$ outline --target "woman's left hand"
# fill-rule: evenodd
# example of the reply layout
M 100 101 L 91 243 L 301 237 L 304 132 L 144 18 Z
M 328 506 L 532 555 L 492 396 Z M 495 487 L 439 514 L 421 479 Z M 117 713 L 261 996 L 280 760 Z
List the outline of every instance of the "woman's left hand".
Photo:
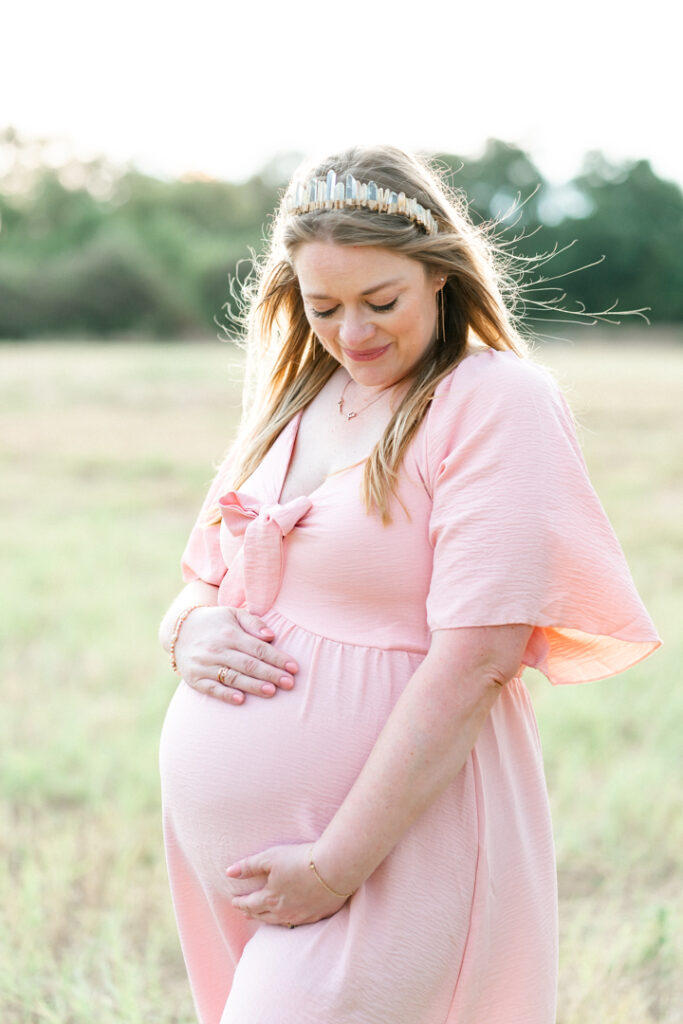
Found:
M 348 897 L 337 897 L 325 889 L 309 867 L 311 843 L 298 845 L 279 845 L 241 860 L 230 866 L 225 872 L 230 879 L 248 879 L 258 875 L 266 875 L 265 885 L 250 894 L 233 897 L 232 905 L 258 922 L 286 926 L 293 926 L 312 923 L 335 914 L 344 904 Z

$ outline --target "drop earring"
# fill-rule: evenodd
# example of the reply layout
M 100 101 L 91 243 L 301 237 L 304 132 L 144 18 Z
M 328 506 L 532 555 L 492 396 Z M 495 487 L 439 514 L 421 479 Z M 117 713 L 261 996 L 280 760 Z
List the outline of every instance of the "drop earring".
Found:
M 436 335 L 436 343 L 445 343 L 445 322 L 444 299 L 444 286 L 439 289 L 437 301 L 438 307 Z M 442 277 L 440 281 L 445 282 L 445 278 Z M 440 322 L 441 329 L 439 332 L 439 320 Z

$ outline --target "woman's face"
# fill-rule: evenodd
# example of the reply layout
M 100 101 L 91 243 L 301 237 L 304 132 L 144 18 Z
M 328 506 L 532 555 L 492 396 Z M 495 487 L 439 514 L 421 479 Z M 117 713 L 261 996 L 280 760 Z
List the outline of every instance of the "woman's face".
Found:
M 385 388 L 400 381 L 410 373 L 433 340 L 436 328 L 437 293 L 443 282 L 443 277 L 430 272 L 421 262 L 380 247 L 365 247 L 318 241 L 303 244 L 297 250 L 294 263 L 308 321 L 325 349 L 344 366 L 355 381 L 363 386 Z

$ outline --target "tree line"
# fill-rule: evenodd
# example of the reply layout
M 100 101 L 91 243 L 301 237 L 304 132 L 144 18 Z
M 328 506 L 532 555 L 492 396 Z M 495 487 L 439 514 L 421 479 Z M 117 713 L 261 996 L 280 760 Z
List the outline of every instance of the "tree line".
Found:
M 11 128 L 0 132 L 0 339 L 28 339 L 37 337 L 149 335 L 164 338 L 215 334 L 227 320 L 231 278 L 237 287 L 245 275 L 250 251 L 262 251 L 270 217 L 293 164 L 288 157 L 277 158 L 243 184 L 207 179 L 160 180 L 131 167 L 120 168 L 103 158 L 86 161 L 74 159 L 49 140 L 26 140 Z M 549 186 L 529 155 L 516 146 L 493 138 L 478 159 L 437 153 L 437 162 L 448 171 L 451 184 L 466 193 L 475 222 L 496 220 L 500 249 L 523 258 L 510 265 L 522 267 L 524 258 L 554 252 L 554 257 L 533 272 L 520 296 L 531 327 L 544 334 L 547 319 L 564 319 L 563 310 L 611 311 L 617 320 L 620 310 L 646 309 L 651 322 L 683 322 L 683 194 L 677 184 L 658 178 L 647 159 L 613 164 L 598 152 L 587 153 L 580 173 L 563 187 Z M 535 303 L 549 300 L 550 312 Z M 538 278 L 560 278 L 551 284 Z

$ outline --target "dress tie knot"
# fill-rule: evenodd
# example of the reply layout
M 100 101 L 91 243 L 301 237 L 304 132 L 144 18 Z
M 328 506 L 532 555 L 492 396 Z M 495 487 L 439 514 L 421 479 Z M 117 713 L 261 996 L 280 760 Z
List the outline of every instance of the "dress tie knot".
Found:
M 221 603 L 236 607 L 243 606 L 256 615 L 262 615 L 272 607 L 281 586 L 283 567 L 283 540 L 309 511 L 312 506 L 311 499 L 303 496 L 283 504 L 264 504 L 244 493 L 231 491 L 220 498 L 218 502 L 223 520 L 232 536 L 243 537 L 242 546 L 232 562 L 221 586 Z

